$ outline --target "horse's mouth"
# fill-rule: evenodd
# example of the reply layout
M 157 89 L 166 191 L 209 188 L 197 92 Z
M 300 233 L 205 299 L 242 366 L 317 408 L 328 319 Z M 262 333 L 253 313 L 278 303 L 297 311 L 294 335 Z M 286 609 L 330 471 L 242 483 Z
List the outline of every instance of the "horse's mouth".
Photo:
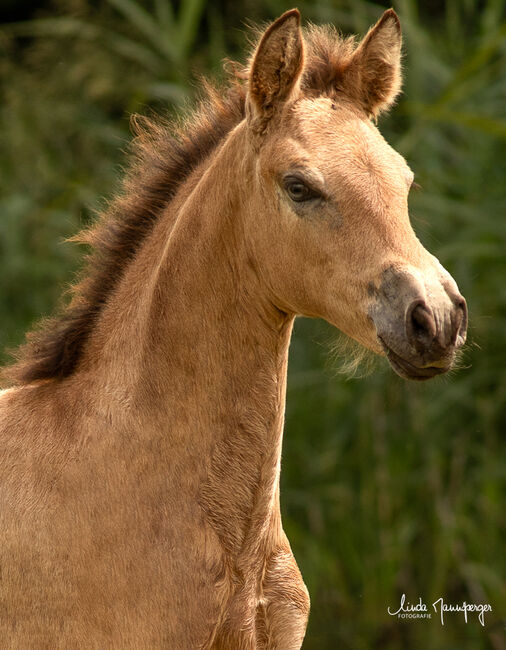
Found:
M 405 379 L 419 381 L 423 381 L 446 372 L 450 369 L 452 363 L 439 366 L 432 365 L 432 366 L 419 367 L 409 362 L 395 352 L 385 343 L 381 337 L 378 337 L 389 362 L 394 371 L 400 376 Z

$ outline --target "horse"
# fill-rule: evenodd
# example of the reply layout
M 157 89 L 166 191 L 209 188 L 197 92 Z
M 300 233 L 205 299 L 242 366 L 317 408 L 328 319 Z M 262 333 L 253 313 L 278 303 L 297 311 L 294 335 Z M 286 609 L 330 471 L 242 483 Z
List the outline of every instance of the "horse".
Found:
M 245 66 L 234 66 L 222 86 L 209 84 L 200 105 L 179 127 L 161 118 L 134 118 L 133 159 L 122 189 L 93 227 L 80 236 L 92 251 L 66 307 L 31 333 L 4 374 L 12 384 L 1 395 L 0 511 L 0 626 L 4 648 L 43 648 L 296 649 L 302 645 L 309 613 L 309 596 L 282 526 L 279 483 L 289 344 L 295 316 L 321 317 L 369 350 L 387 357 L 395 373 L 412 380 L 425 380 L 448 371 L 466 338 L 467 308 L 454 279 L 417 239 L 409 220 L 407 198 L 414 177 L 405 160 L 379 135 L 377 117 L 392 106 L 401 88 L 401 27 L 395 11 L 387 10 L 361 41 L 340 37 L 333 27 L 300 27 L 300 13 L 293 8 L 262 32 Z

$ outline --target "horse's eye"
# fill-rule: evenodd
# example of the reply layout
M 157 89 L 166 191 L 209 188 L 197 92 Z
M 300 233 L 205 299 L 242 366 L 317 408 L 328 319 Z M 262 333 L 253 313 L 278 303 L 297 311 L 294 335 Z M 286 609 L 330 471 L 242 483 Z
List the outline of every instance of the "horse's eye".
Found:
M 319 197 L 320 194 L 308 186 L 298 178 L 288 178 L 284 179 L 284 186 L 287 193 L 291 200 L 298 203 L 304 202 Z

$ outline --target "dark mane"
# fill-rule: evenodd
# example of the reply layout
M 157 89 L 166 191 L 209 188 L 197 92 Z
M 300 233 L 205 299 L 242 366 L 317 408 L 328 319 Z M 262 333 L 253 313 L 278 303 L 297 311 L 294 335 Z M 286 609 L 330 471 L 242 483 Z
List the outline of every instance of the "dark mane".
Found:
M 55 317 L 42 321 L 15 353 L 15 362 L 3 371 L 4 377 L 17 384 L 26 384 L 34 381 L 63 378 L 72 374 L 80 361 L 84 347 L 103 308 L 126 268 L 134 257 L 162 211 L 194 168 L 209 155 L 223 139 L 245 117 L 245 106 L 247 69 L 232 64 L 231 80 L 223 90 L 203 82 L 204 97 L 196 111 L 179 127 L 167 120 L 135 117 L 132 121 L 135 138 L 131 144 L 132 157 L 121 191 L 92 228 L 72 239 L 92 246 L 92 251 L 86 260 L 78 281 L 70 290 L 71 300 Z M 353 39 L 342 39 L 333 28 L 311 26 L 305 31 L 306 59 L 302 88 L 307 94 L 340 90 L 338 86 L 340 74 L 348 63 L 355 46 Z
M 83 349 L 102 309 L 126 268 L 134 257 L 162 211 L 194 168 L 212 152 L 223 139 L 244 118 L 245 90 L 238 80 L 233 79 L 224 90 L 203 83 L 205 95 L 198 108 L 179 128 L 167 120 L 135 117 L 132 121 L 135 138 L 131 144 L 132 158 L 119 195 L 91 229 L 84 231 L 72 240 L 92 245 L 92 253 L 88 256 L 78 281 L 70 290 L 71 300 L 55 317 L 42 321 L 36 329 L 27 335 L 26 342 L 15 353 L 15 363 L 3 371 L 4 377 L 17 384 L 25 384 L 38 380 L 67 377 L 72 374 L 80 360 Z

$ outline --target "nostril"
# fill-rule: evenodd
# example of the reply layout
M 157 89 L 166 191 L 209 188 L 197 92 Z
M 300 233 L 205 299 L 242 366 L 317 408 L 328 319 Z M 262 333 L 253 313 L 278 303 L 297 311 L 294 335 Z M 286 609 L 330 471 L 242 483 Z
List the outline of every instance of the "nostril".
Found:
M 409 308 L 406 315 L 406 331 L 407 337 L 411 344 L 421 352 L 430 345 L 436 335 L 436 325 L 432 311 L 428 308 L 424 302 L 416 301 Z

